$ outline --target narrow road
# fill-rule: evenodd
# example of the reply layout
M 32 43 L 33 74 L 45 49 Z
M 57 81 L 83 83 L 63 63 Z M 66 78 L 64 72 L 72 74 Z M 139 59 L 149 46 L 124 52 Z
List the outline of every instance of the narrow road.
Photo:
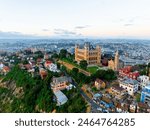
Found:
M 97 104 L 91 99 L 81 90 L 80 91 L 81 94 L 87 102 L 91 104 L 92 110 L 93 112 L 98 113 L 96 112 L 100 113 L 101 112 L 97 110 L 97 108 L 101 107 Z

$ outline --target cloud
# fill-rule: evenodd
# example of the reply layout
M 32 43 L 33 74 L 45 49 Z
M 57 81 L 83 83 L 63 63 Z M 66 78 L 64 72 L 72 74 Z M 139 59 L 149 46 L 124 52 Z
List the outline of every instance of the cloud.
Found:
M 48 29 L 42 29 L 42 31 L 46 32 L 50 30 Z
M 79 34 L 73 31 L 71 31 L 63 29 L 54 29 L 54 34 L 62 36 L 74 36 L 72 37 L 77 36 L 81 36 L 83 34 Z
M 124 26 L 133 26 L 135 24 L 127 23 L 129 24 L 124 24 Z
M 90 27 L 90 25 L 87 25 L 83 26 L 76 26 L 75 29 L 84 29 Z
M 7 32 L 0 31 L 0 38 L 3 39 L 15 39 L 19 38 L 17 39 L 21 38 L 19 39 L 24 38 L 40 38 L 40 36 L 35 35 L 37 34 L 32 35 L 34 34 L 31 35 L 27 34 L 20 33 L 22 32 L 17 32 L 13 31 Z
M 136 20 L 140 17 L 138 16 L 133 16 L 135 17 L 126 18 L 122 18 L 112 21 L 114 23 L 120 23 L 124 25 L 125 26 L 131 26 L 132 23 L 132 26 L 134 22 L 135 24 Z
M 68 38 L 82 37 L 82 34 L 74 32 L 75 31 L 71 31 L 63 29 L 54 29 L 54 34 L 56 35 L 52 36 L 51 35 L 49 36 L 42 36 L 35 34 L 24 34 L 20 32 L 11 31 L 7 32 L 1 31 L 0 29 L 0 39 L 42 39 L 47 38 L 45 39 L 50 38 L 58 38 L 62 37 L 66 38 L 70 37 Z M 47 31 L 46 29 L 45 31 Z

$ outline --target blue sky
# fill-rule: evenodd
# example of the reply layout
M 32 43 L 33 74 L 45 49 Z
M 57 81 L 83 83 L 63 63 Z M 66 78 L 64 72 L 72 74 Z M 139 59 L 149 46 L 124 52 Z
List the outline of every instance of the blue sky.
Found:
M 94 38 L 143 38 L 150 39 L 150 0 L 0 0 L 0 38 L 16 38 L 25 37 L 58 38 L 87 38 L 85 37 Z

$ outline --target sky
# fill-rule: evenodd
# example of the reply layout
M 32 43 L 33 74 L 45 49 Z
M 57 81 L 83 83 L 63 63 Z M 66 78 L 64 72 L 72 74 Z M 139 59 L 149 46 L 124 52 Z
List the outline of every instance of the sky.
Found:
M 131 38 L 146 39 L 150 39 L 150 0 L 0 0 L 0 38 Z

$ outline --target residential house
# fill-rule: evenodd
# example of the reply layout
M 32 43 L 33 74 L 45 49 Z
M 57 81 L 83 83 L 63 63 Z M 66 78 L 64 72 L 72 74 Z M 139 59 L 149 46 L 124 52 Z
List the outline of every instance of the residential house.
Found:
M 127 77 L 128 73 L 130 73 L 132 68 L 131 66 L 126 66 L 126 67 L 119 69 L 119 76 L 122 77 Z
M 121 103 L 118 103 L 114 106 L 116 107 L 116 111 L 119 113 L 123 112 L 122 111 Z
M 136 80 L 139 76 L 140 75 L 138 71 L 134 71 L 136 72 L 130 72 L 128 75 L 129 78 Z
M 2 63 L 0 63 L 0 70 L 2 70 L 4 66 L 4 64 Z
M 4 66 L 2 72 L 5 76 L 10 70 L 11 69 L 7 66 Z
M 146 105 L 145 103 L 139 102 L 137 105 L 137 111 L 135 112 L 140 113 L 147 113 L 150 108 L 147 103 Z
M 48 69 L 53 72 L 61 72 L 57 69 L 57 65 L 53 63 L 50 64 Z
M 48 54 L 44 54 L 44 58 L 45 60 L 49 59 L 49 55 Z
M 59 72 L 58 68 L 57 70 L 57 65 L 48 60 L 47 60 L 44 65 L 45 67 L 46 68 L 53 72 Z
M 138 71 L 136 71 L 132 72 L 132 67 L 131 66 L 127 66 L 119 70 L 119 76 L 123 78 L 126 77 L 136 80 L 139 76 L 140 75 Z
M 41 68 L 40 68 L 39 72 L 42 79 L 45 79 L 46 78 L 48 73 L 47 72 L 45 69 Z
M 106 86 L 105 82 L 100 79 L 97 78 L 95 81 L 95 86 L 99 91 L 100 89 L 101 88 L 105 88 Z
M 141 95 L 141 102 L 144 103 L 148 104 L 150 107 L 150 85 L 145 86 L 142 90 Z
M 53 61 L 47 60 L 46 61 L 44 64 L 45 68 L 48 68 L 49 66 L 52 62 Z
M 132 96 L 134 95 L 134 92 L 135 94 L 138 90 L 138 81 L 137 80 L 133 80 L 128 78 L 124 78 L 126 79 L 120 81 L 119 84 L 119 86 L 127 90 L 128 94 Z
M 51 87 L 54 91 L 58 90 L 62 90 L 67 88 L 67 87 L 72 81 L 71 77 L 63 76 L 61 77 L 53 77 L 51 85 Z
M 129 108 L 129 105 L 123 103 L 123 104 L 119 102 L 118 102 L 115 107 L 116 107 L 116 112 L 121 113 L 129 113 L 129 110 L 128 112 Z
M 115 86 L 111 87 L 111 88 L 109 92 L 113 95 L 116 97 L 114 98 L 121 99 L 126 96 L 127 92 L 127 90 L 119 86 Z
M 129 109 L 131 113 L 135 113 L 137 108 L 137 103 L 136 102 L 132 102 L 129 107 Z
M 104 107 L 105 108 L 110 108 L 114 107 L 113 102 L 108 98 L 103 96 L 100 102 L 100 106 Z
M 149 83 L 150 85 L 150 81 L 148 76 L 144 75 L 140 76 L 139 76 L 137 80 L 139 81 L 139 85 L 141 89 L 142 88 L 148 85 Z
M 123 113 L 129 113 L 129 104 L 123 103 L 121 103 L 122 114 Z

